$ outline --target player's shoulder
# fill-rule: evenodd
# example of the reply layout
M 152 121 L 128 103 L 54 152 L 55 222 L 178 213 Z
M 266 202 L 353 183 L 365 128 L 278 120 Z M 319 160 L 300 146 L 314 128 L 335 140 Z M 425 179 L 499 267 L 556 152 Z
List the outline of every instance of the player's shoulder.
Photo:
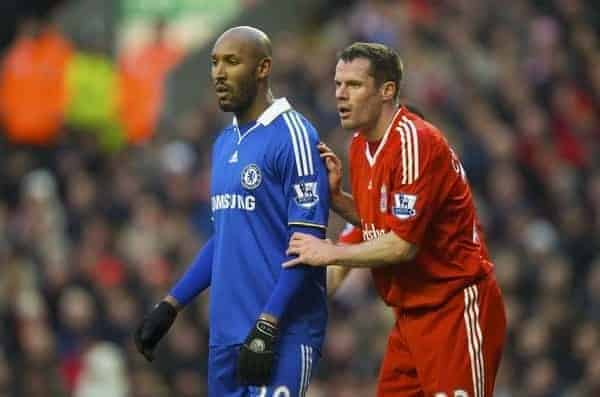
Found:
M 399 143 L 397 147 L 399 151 L 406 150 L 407 147 L 417 149 L 422 153 L 436 152 L 440 150 L 445 150 L 448 146 L 448 142 L 439 128 L 416 113 L 411 112 L 406 109 L 401 109 L 399 115 L 395 118 L 394 132 Z
M 285 146 L 292 147 L 299 147 L 307 144 L 316 145 L 320 140 L 318 132 L 312 123 L 301 113 L 295 110 L 291 109 L 278 116 L 275 121 L 275 125 L 278 131 L 274 139 L 279 140 L 279 143 Z

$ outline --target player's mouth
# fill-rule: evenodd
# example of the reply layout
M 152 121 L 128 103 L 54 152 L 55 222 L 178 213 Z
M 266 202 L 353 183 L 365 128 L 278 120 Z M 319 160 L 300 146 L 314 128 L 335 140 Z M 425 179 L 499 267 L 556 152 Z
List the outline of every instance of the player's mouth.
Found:
M 231 90 L 227 85 L 223 84 L 218 84 L 215 86 L 215 90 L 218 98 L 221 99 L 225 98 L 227 96 L 231 93 Z
M 345 119 L 349 118 L 351 114 L 351 111 L 349 106 L 338 106 L 338 112 L 340 119 L 344 120 Z

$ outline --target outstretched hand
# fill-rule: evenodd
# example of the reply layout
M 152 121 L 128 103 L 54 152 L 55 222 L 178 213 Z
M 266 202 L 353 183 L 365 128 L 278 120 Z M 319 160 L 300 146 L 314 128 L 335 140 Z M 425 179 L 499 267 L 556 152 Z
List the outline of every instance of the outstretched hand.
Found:
M 300 265 L 307 265 L 317 267 L 331 265 L 335 259 L 336 250 L 339 248 L 328 239 L 324 240 L 308 234 L 296 232 L 292 234 L 286 254 L 291 255 L 297 255 L 297 257 L 283 263 L 282 266 L 285 268 Z

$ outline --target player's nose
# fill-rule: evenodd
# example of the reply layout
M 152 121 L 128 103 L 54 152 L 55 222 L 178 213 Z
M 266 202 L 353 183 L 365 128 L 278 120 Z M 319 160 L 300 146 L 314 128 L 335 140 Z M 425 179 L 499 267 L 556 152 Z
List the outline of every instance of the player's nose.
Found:
M 213 63 L 211 69 L 211 73 L 212 77 L 215 82 L 223 82 L 227 79 L 226 69 L 223 64 L 223 62 L 215 62 L 217 63 Z
M 346 87 L 343 84 L 336 87 L 335 96 L 337 100 L 343 100 L 348 98 L 347 91 Z

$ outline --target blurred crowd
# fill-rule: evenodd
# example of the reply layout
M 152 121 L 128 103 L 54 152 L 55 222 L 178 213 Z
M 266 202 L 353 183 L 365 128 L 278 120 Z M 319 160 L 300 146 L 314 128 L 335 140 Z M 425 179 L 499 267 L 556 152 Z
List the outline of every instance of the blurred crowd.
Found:
M 336 3 L 307 23 L 304 31 L 275 34 L 273 92 L 287 98 L 319 128 L 323 140 L 345 155 L 351 134 L 340 129 L 334 103 L 333 73 L 337 52 L 354 40 L 384 42 L 399 50 L 404 62 L 403 100 L 419 107 L 427 119 L 440 126 L 464 161 L 508 308 L 509 334 L 495 397 L 600 397 L 600 10 L 591 0 L 525 1 L 410 0 L 405 1 L 366 0 Z M 85 124 L 69 117 L 68 103 L 38 116 L 41 124 L 59 118 L 52 140 L 44 143 L 15 139 L 9 117 L 30 121 L 22 108 L 7 116 L 4 88 L 0 85 L 2 132 L 0 150 L 0 396 L 89 397 L 204 396 L 206 387 L 207 294 L 200 295 L 179 317 L 150 365 L 134 349 L 130 335 L 145 311 L 167 291 L 211 232 L 209 196 L 210 145 L 216 133 L 231 117 L 220 113 L 210 90 L 195 111 L 167 125 L 152 121 L 139 127 L 144 139 L 131 139 L 126 146 L 103 145 L 103 131 L 114 131 L 102 123 Z M 330 322 L 322 359 L 309 392 L 310 397 L 373 396 L 378 368 L 393 314 L 377 299 L 368 272 L 356 270 L 331 302 Z M 165 56 L 162 65 L 154 64 L 157 55 L 123 54 L 115 60 L 117 80 L 126 70 L 143 80 L 142 64 L 161 68 L 147 73 L 158 97 L 120 109 L 143 106 L 156 117 L 164 78 L 180 55 Z M 17 75 L 33 61 L 14 56 L 19 38 L 2 55 L 2 77 L 15 59 L 21 63 L 13 73 Z M 121 91 L 134 102 L 139 89 L 133 83 Z M 340 219 L 333 216 L 329 234 L 334 238 L 342 226 Z M 61 48 L 77 53 L 66 37 L 60 37 Z

